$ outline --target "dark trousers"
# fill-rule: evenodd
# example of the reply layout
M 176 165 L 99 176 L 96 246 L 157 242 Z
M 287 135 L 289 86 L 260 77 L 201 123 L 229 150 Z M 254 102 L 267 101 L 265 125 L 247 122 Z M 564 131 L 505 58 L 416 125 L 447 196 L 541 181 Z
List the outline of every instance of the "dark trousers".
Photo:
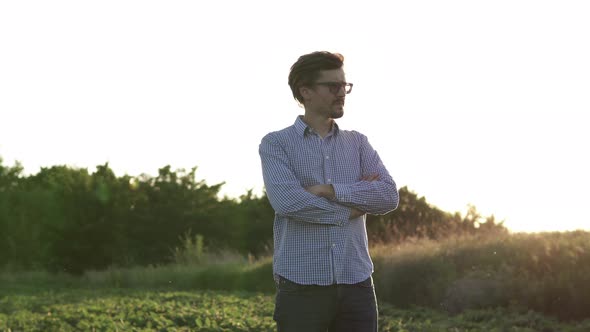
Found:
M 300 285 L 278 276 L 276 281 L 277 289 L 274 317 L 279 332 L 377 332 L 377 325 L 378 313 L 375 292 L 371 277 L 360 283 L 352 285 L 341 284 L 328 286 L 306 285 Z

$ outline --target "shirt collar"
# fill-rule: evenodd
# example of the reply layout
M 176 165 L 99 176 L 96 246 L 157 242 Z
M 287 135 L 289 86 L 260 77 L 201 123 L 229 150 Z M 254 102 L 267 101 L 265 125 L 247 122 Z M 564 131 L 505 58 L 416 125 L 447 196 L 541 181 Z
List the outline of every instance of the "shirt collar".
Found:
M 313 131 L 313 128 L 309 127 L 303 120 L 303 116 L 299 115 L 296 119 L 294 126 L 296 131 L 299 135 L 304 137 L 311 131 Z M 333 125 L 330 133 L 334 136 L 338 134 L 339 130 L 339 128 L 336 122 L 337 121 L 333 121 Z

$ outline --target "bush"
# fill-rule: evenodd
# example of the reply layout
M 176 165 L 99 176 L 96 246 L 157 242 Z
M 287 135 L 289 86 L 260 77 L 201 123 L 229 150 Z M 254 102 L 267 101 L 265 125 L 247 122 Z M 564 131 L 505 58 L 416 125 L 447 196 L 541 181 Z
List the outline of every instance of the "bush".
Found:
M 423 305 L 455 312 L 473 308 L 511 306 L 517 308 L 530 309 L 560 318 L 564 320 L 590 318 L 590 233 L 578 231 L 565 233 L 521 234 L 494 236 L 453 237 L 443 241 L 420 240 L 395 246 L 381 246 L 373 249 L 375 267 L 375 282 L 381 299 L 401 307 Z

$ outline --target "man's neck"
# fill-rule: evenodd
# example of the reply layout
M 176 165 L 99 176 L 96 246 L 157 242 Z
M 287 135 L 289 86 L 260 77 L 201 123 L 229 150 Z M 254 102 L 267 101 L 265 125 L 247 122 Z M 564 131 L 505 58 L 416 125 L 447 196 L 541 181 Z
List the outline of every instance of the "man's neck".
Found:
M 303 121 L 309 126 L 317 133 L 323 138 L 329 133 L 332 128 L 333 120 L 332 118 L 329 118 L 314 116 L 307 113 L 303 117 Z

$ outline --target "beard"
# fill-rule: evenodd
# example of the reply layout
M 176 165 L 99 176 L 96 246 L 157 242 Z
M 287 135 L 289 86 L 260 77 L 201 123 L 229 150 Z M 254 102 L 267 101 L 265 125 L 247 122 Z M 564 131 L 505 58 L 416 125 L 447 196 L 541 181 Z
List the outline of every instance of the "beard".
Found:
M 330 117 L 335 119 L 340 118 L 343 116 L 344 112 L 344 100 L 338 100 L 333 103 L 332 106 L 330 114 Z
M 330 114 L 330 118 L 336 119 L 340 118 L 344 115 L 344 111 L 343 108 L 338 108 L 340 109 L 332 110 Z

